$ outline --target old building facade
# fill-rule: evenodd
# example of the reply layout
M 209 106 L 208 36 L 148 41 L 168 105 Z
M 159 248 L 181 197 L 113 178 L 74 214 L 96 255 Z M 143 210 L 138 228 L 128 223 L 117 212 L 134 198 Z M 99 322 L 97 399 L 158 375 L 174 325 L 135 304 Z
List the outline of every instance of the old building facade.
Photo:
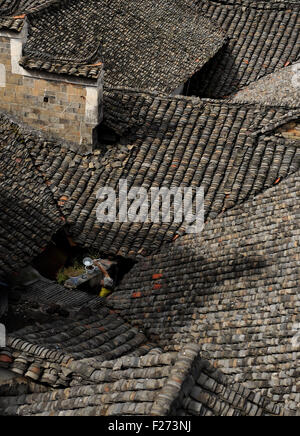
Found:
M 79 144 L 84 149 L 93 143 L 93 131 L 101 121 L 102 115 L 103 73 L 100 73 L 97 79 L 82 78 L 64 74 L 56 74 L 23 68 L 20 64 L 22 50 L 27 38 L 27 26 L 25 21 L 20 32 L 9 29 L 0 31 L 0 110 L 7 112 L 17 117 L 29 126 L 42 131 L 54 137 L 62 139 L 67 142 Z

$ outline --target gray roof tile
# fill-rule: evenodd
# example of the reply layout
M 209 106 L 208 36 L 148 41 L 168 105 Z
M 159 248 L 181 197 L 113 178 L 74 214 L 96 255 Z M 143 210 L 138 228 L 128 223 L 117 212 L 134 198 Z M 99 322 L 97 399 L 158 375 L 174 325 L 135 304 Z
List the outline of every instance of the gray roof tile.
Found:
M 55 70 L 67 64 L 66 74 L 70 73 L 71 66 L 89 65 L 103 62 L 105 70 L 105 81 L 113 86 L 120 85 L 158 90 L 166 92 L 171 92 L 183 84 L 211 58 L 222 46 L 225 40 L 224 32 L 211 23 L 209 19 L 197 13 L 188 0 L 179 0 L 175 3 L 170 0 L 142 0 L 138 4 L 134 1 L 106 0 L 75 0 L 61 3 L 28 16 L 29 28 L 28 40 L 24 48 L 24 58 L 21 64 L 27 68 Z
M 265 395 L 271 400 L 275 399 L 292 411 L 299 409 L 299 397 L 294 391 L 298 376 L 297 370 L 299 350 L 293 338 L 296 334 L 299 321 L 299 276 L 298 272 L 299 256 L 299 171 L 283 182 L 239 206 L 228 211 L 221 217 L 206 223 L 202 235 L 185 236 L 162 248 L 159 253 L 140 261 L 123 280 L 119 287 L 107 300 L 107 304 L 137 328 L 142 327 L 149 339 L 156 342 L 167 351 L 180 349 L 184 343 L 195 341 L 201 345 L 201 354 L 237 382 Z
M 218 53 L 195 77 L 190 85 L 190 93 L 201 97 L 220 98 L 228 96 L 264 76 L 282 68 L 299 60 L 299 15 L 300 7 L 299 2 L 254 1 L 244 0 L 238 2 L 226 1 L 194 0 L 200 12 L 204 14 L 212 20 L 225 31 L 229 38 L 228 43 Z

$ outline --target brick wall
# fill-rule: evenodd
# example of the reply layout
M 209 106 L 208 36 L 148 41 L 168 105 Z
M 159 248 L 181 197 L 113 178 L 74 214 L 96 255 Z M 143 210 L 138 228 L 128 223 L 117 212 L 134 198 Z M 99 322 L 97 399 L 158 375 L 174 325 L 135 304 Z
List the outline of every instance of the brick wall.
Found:
M 82 146 L 92 144 L 93 129 L 98 125 L 101 120 L 100 106 L 102 95 L 101 83 L 89 83 L 74 79 L 70 84 L 70 78 L 64 79 L 63 77 L 29 72 L 20 67 L 18 62 L 21 55 L 25 35 L 0 32 L 0 110 L 7 112 L 17 117 L 26 124 L 51 135 Z

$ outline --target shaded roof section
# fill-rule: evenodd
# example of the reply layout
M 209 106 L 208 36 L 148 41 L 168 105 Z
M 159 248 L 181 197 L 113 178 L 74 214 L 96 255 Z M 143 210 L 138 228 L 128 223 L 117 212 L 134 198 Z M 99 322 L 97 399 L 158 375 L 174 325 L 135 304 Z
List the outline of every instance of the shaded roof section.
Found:
M 89 385 L 80 385 L 44 393 L 18 396 L 1 396 L 0 401 L 0 410 L 2 415 L 13 415 L 72 416 L 152 415 L 157 416 L 199 415 L 204 416 L 262 416 L 283 415 L 280 407 L 259 395 L 255 395 L 249 390 L 242 386 L 233 383 L 199 356 L 199 346 L 191 343 L 185 346 L 180 353 L 165 353 L 155 354 L 149 353 L 141 357 L 124 357 L 111 361 L 104 361 L 91 376 Z
M 289 66 L 264 77 L 242 89 L 229 99 L 234 102 L 247 103 L 254 103 L 271 104 L 289 107 L 299 107 L 300 95 L 300 63 L 296 63 L 296 64 Z
M 0 217 L 0 275 L 17 272 L 24 267 L 47 246 L 53 234 L 64 225 L 63 219 L 50 191 L 36 168 L 24 141 L 24 136 L 19 134 L 9 119 L 0 114 Z
M 230 39 L 225 47 L 197 74 L 190 85 L 189 93 L 203 97 L 218 98 L 228 96 L 242 87 L 246 86 L 262 77 L 299 60 L 300 51 L 299 38 L 299 16 L 300 6 L 299 2 L 277 2 L 273 1 L 265 2 L 241 1 L 237 3 L 232 1 L 221 1 L 197 0 L 193 2 L 198 6 L 199 12 L 204 14 L 224 30 Z
M 72 67 L 103 62 L 106 73 L 105 82 L 114 86 L 129 86 L 171 92 L 181 85 L 207 62 L 224 44 L 225 34 L 206 18 L 196 12 L 188 0 L 181 0 L 174 2 L 170 0 L 144 0 L 139 2 L 119 0 L 69 0 L 35 14 L 29 14 L 29 34 L 24 50 L 23 67 L 30 68 L 51 70 L 57 66 L 67 65 L 65 73 L 72 73 Z
M 35 302 L 40 304 L 53 305 L 59 305 L 65 309 L 78 310 L 84 307 L 95 311 L 99 309 L 103 306 L 103 300 L 96 295 L 94 296 L 86 292 L 76 289 L 72 289 L 72 292 L 68 292 L 64 287 L 55 282 L 42 277 L 41 279 L 37 280 L 29 285 L 22 287 L 22 300 L 29 302 Z
M 236 382 L 243 383 L 256 392 L 262 392 L 271 399 L 274 395 L 290 411 L 299 410 L 299 397 L 294 391 L 299 379 L 298 366 L 300 349 L 297 340 L 299 333 L 299 258 L 300 254 L 299 235 L 300 175 L 299 171 L 281 183 L 242 205 L 229 210 L 222 217 L 206 223 L 202 234 L 185 236 L 166 246 L 159 253 L 140 261 L 123 280 L 117 291 L 106 300 L 108 305 L 137 328 L 142 327 L 149 339 L 156 342 L 167 351 L 173 350 L 192 340 L 200 344 L 202 356 L 211 361 Z

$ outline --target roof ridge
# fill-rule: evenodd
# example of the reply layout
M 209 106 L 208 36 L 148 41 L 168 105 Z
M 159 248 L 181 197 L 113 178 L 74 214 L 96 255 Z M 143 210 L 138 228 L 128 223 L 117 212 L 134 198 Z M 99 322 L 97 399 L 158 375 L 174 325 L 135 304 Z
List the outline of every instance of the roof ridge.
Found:
M 257 135 L 269 133 L 273 131 L 284 124 L 288 123 L 296 118 L 300 117 L 300 108 L 296 109 L 294 109 L 274 120 L 269 121 L 267 125 L 261 127 L 257 130 L 252 133 L 251 136 L 254 137 L 259 136 Z M 291 140 L 291 142 L 297 142 L 292 140 Z
M 232 101 L 231 96 L 227 98 L 205 98 L 196 96 L 174 95 L 170 95 L 159 92 L 154 90 L 133 88 L 121 87 L 113 87 L 106 84 L 104 86 L 104 94 L 106 93 L 108 95 L 113 92 L 120 93 L 121 95 L 125 94 L 132 95 L 137 94 L 140 96 L 150 96 L 154 98 L 158 98 L 162 101 L 177 101 L 175 100 L 190 102 L 204 106 L 207 104 L 226 105 L 229 107 L 233 107 L 256 108 L 256 109 L 263 108 L 274 108 L 272 109 L 281 108 L 290 108 L 285 105 L 277 105 L 258 102 L 246 102 Z
M 171 371 L 169 378 L 164 386 L 158 395 L 153 405 L 151 413 L 152 416 L 163 416 L 167 415 L 171 408 L 172 404 L 177 398 L 180 394 L 183 385 L 189 373 L 193 363 L 198 356 L 200 352 L 200 345 L 193 343 L 189 343 L 183 347 L 181 351 L 178 353 L 177 358 Z

